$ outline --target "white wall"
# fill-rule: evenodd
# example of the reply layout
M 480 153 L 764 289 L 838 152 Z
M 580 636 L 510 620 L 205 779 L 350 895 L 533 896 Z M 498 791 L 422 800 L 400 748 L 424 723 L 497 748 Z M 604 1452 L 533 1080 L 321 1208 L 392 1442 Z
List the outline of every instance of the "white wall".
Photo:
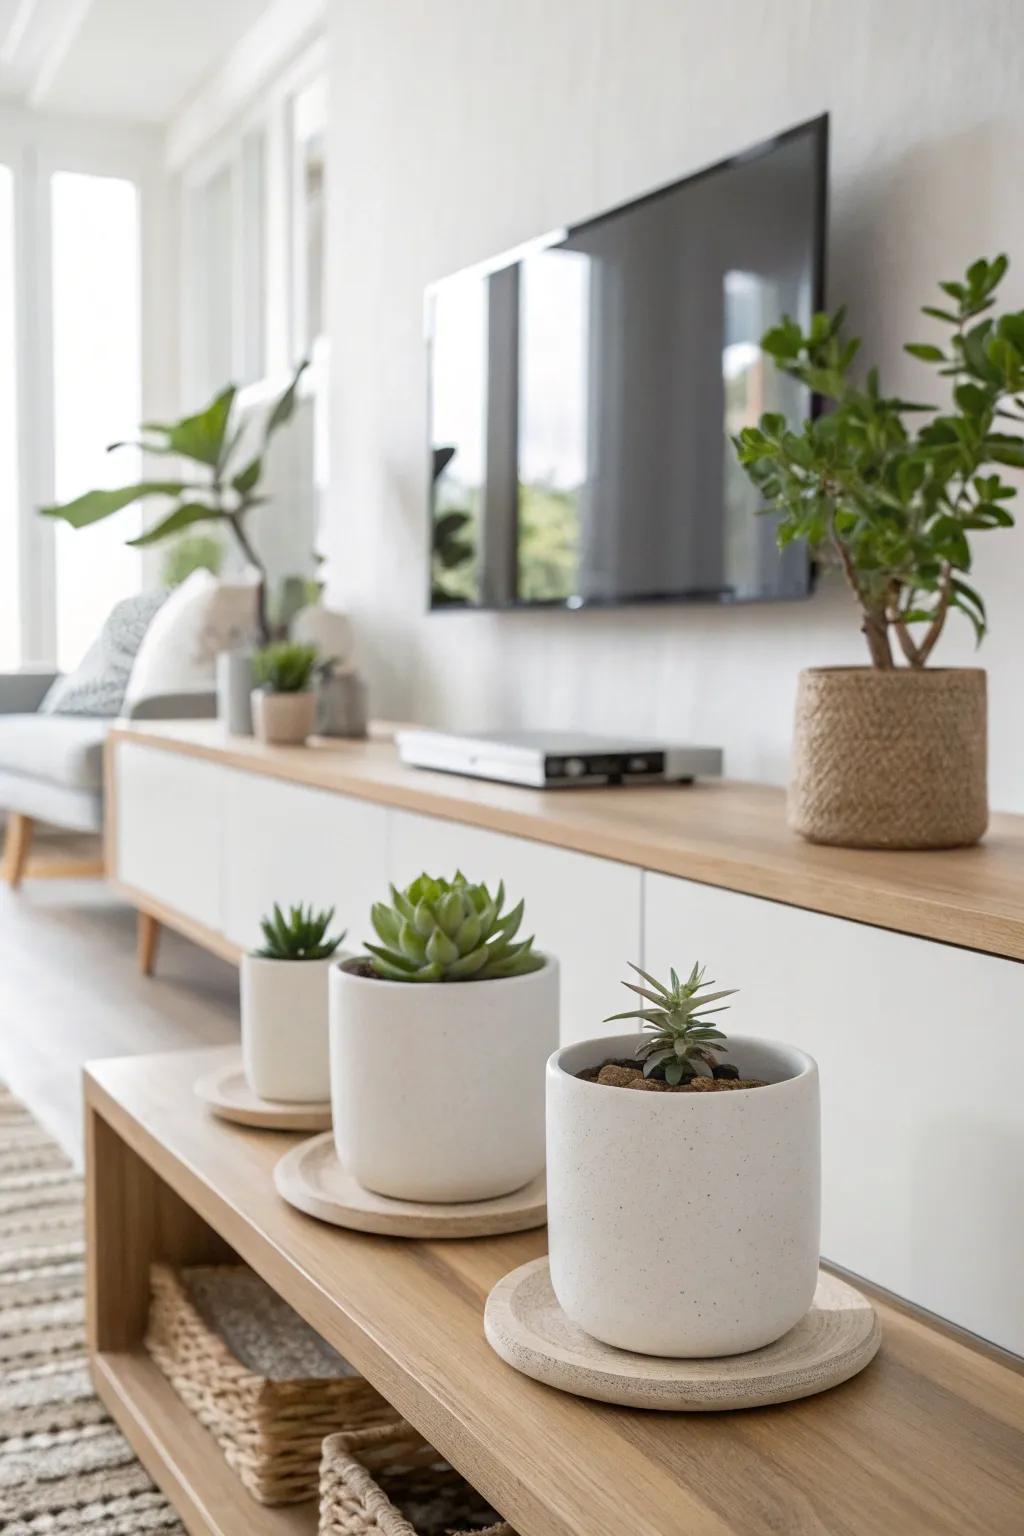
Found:
M 901 355 L 900 342 L 928 334 L 914 318 L 936 279 L 955 276 L 973 256 L 1005 249 L 1019 258 L 1004 288 L 1007 299 L 1024 306 L 1024 205 L 1016 194 L 1024 149 L 1024 49 L 1016 0 L 673 0 L 337 0 L 328 8 L 331 95 L 329 321 L 332 338 L 332 498 L 327 539 L 332 597 L 343 599 L 358 621 L 376 714 L 469 725 L 554 724 L 661 734 L 724 744 L 730 776 L 785 780 L 795 677 L 800 666 L 863 660 L 854 612 L 844 592 L 830 585 L 808 603 L 760 609 L 511 615 L 425 614 L 427 472 L 422 293 L 425 282 L 559 224 L 579 220 L 827 109 L 832 113 L 831 299 L 849 301 L 854 322 L 893 388 L 920 391 L 919 368 Z M 982 652 L 991 683 L 992 796 L 995 807 L 1024 810 L 1024 713 L 1018 704 L 1024 632 L 1024 528 L 977 540 L 976 580 L 989 602 L 991 632 Z M 954 615 L 938 660 L 969 664 L 975 654 L 966 622 Z

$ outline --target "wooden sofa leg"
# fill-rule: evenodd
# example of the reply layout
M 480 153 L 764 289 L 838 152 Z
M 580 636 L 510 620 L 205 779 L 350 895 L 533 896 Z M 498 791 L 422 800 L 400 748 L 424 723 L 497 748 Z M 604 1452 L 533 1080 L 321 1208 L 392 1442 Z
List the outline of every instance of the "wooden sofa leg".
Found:
M 161 928 L 160 921 L 145 911 L 138 911 L 137 916 L 137 955 L 138 969 L 143 976 L 152 976 L 155 967 Z
M 19 887 L 25 871 L 32 842 L 35 825 L 33 819 L 20 813 L 10 812 L 7 816 L 3 861 L 3 878 L 12 889 Z

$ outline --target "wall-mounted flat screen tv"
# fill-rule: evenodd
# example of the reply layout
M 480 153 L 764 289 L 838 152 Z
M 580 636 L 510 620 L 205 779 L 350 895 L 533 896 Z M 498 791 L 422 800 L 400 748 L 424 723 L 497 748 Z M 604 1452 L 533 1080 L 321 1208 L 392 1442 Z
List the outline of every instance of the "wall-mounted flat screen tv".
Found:
M 698 601 L 728 603 L 803 597 L 809 590 L 811 571 L 802 549 L 777 550 L 773 517 L 758 515 L 759 495 L 735 461 L 731 437 L 769 409 L 799 420 L 813 409 L 805 388 L 777 372 L 758 347 L 763 332 L 787 313 L 805 324 L 823 301 L 827 174 L 827 118 L 822 117 L 602 216 L 549 235 L 432 285 L 426 296 L 432 458 L 430 605 L 496 609 Z

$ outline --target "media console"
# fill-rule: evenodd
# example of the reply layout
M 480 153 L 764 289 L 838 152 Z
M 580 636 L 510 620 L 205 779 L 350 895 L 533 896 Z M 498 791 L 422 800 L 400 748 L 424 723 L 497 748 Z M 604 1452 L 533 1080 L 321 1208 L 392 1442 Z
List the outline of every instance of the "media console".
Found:
M 1010 1350 L 1024 1355 L 1024 1312 L 1020 1300 L 1020 1170 L 1024 1157 L 1024 818 L 997 816 L 985 844 L 947 853 L 880 853 L 812 847 L 786 830 L 780 790 L 726 783 L 546 793 L 404 768 L 385 729 L 367 741 L 281 749 L 226 735 L 214 721 L 117 726 L 108 739 L 107 855 L 114 884 L 142 913 L 142 960 L 151 965 L 159 923 L 170 925 L 231 960 L 259 940 L 259 918 L 274 900 L 333 904 L 353 946 L 368 936 L 368 909 L 392 881 L 457 867 L 526 898 L 529 931 L 561 960 L 564 1039 L 599 1034 L 605 1017 L 623 1007 L 620 983 L 630 959 L 656 972 L 702 960 L 721 984 L 739 987 L 729 1021 L 739 1031 L 792 1040 L 815 1055 L 821 1067 L 823 1108 L 823 1252 L 827 1259 Z

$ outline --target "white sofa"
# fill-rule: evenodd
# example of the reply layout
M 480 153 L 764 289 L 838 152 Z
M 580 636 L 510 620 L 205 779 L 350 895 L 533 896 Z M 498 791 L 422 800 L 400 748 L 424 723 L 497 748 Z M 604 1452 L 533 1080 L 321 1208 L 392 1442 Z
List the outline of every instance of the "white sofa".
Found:
M 3 874 L 10 885 L 18 885 L 24 873 L 34 825 L 39 822 L 79 832 L 99 832 L 103 821 L 103 749 L 111 718 L 38 713 L 39 706 L 57 674 L 43 670 L 0 674 L 0 809 L 7 814 L 7 850 Z M 212 690 L 191 693 L 161 694 L 140 701 L 127 711 L 128 718 L 210 718 L 216 714 L 216 698 Z

